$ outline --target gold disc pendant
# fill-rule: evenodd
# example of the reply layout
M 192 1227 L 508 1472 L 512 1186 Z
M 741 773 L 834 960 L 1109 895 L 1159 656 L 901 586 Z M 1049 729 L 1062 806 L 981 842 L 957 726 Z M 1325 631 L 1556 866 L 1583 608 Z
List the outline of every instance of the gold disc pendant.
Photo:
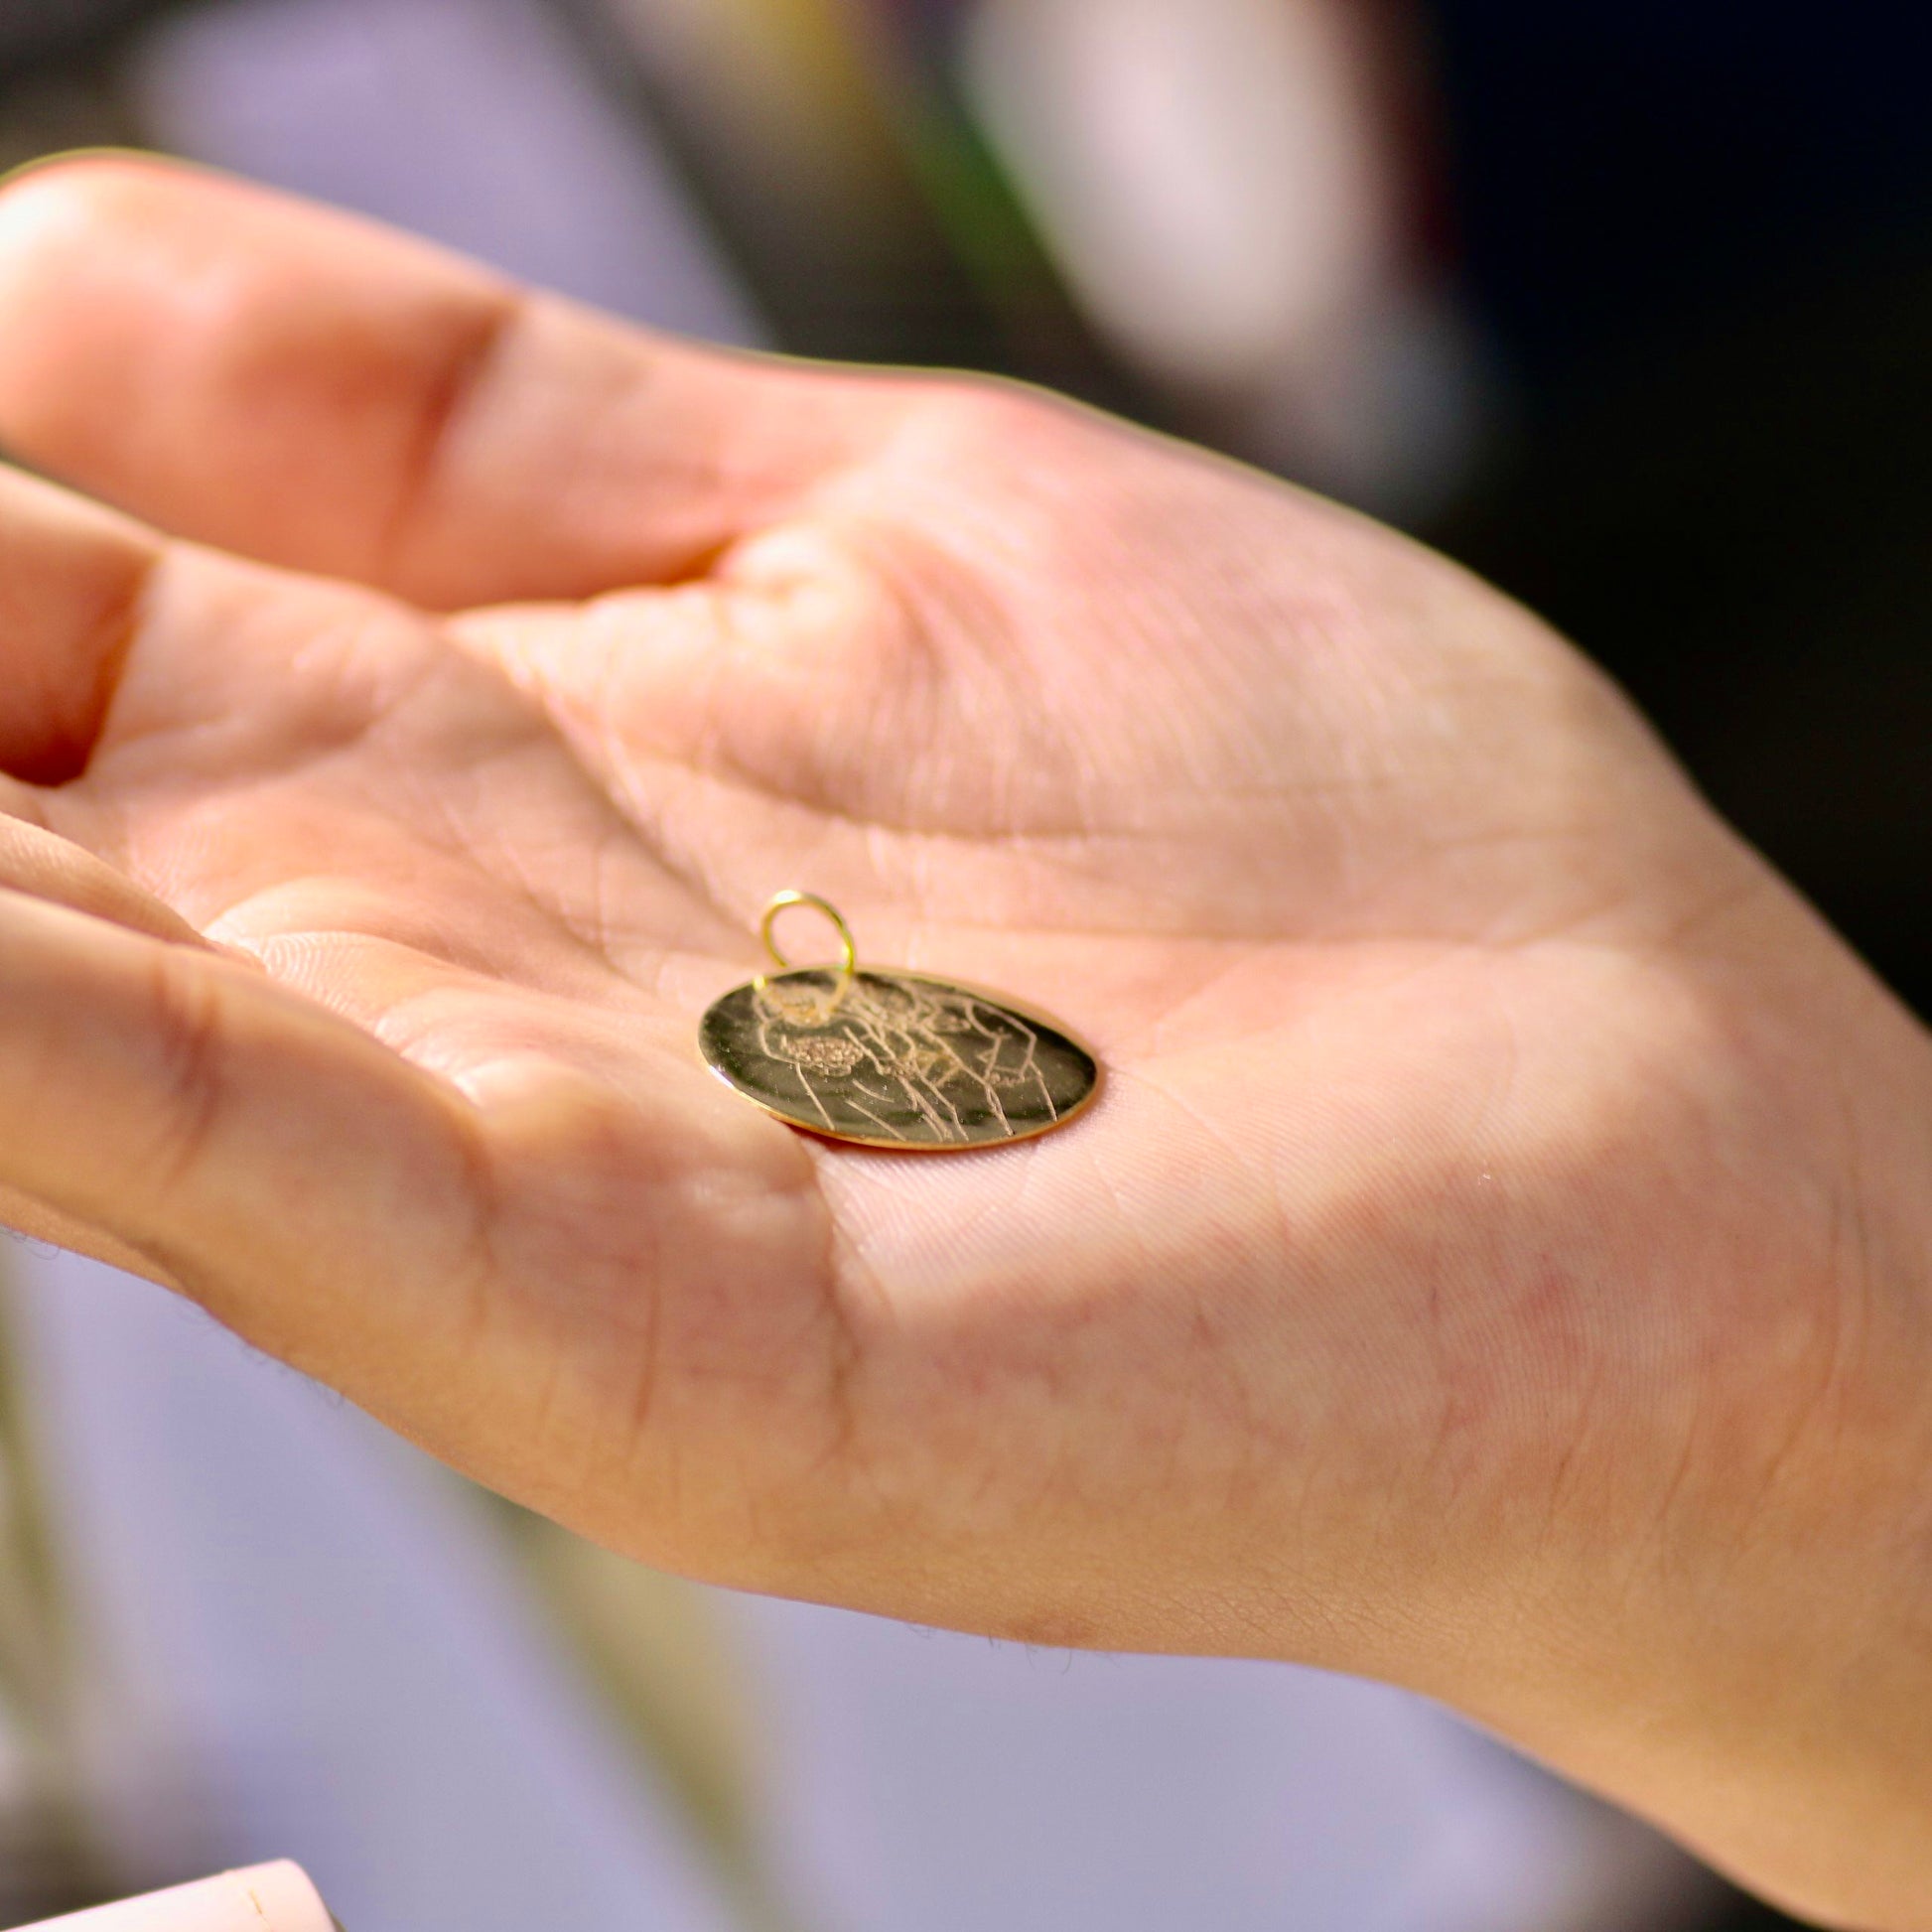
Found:
M 919 974 L 860 968 L 851 932 L 836 909 L 813 894 L 779 894 L 764 910 L 760 937 L 779 970 L 725 995 L 706 1013 L 699 1037 L 707 1062 L 744 1097 L 794 1126 L 829 1139 L 871 1148 L 934 1152 L 971 1150 L 1032 1139 L 1068 1124 L 1094 1100 L 1100 1080 L 1096 1057 L 1057 1025 L 997 995 Z M 776 946 L 772 927 L 781 912 L 804 904 L 834 922 L 844 953 L 837 966 L 793 968 Z

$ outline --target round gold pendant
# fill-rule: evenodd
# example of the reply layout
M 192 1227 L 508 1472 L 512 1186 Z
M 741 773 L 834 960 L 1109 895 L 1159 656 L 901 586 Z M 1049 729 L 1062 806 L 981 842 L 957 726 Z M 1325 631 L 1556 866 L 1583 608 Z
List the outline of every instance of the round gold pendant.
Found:
M 1058 1026 L 998 996 L 925 975 L 859 968 L 849 931 L 834 909 L 813 896 L 787 893 L 773 900 L 764 917 L 764 940 L 782 970 L 728 993 L 708 1010 L 701 1027 L 701 1046 L 708 1063 L 744 1097 L 795 1127 L 835 1140 L 872 1148 L 934 1152 L 970 1150 L 1032 1139 L 1066 1125 L 1093 1101 L 1099 1086 L 1095 1056 Z M 771 941 L 771 925 L 780 910 L 809 903 L 835 921 L 846 951 L 842 966 L 791 969 Z

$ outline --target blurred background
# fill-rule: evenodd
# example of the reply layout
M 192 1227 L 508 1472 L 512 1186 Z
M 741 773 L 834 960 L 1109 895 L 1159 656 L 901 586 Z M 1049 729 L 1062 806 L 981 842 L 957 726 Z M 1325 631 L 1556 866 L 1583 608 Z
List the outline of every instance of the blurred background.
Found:
M 811 354 L 982 368 L 1050 384 L 1310 483 L 1419 532 L 1547 612 L 1632 689 L 1717 800 L 1921 1010 L 1932 1004 L 1932 804 L 1921 776 L 1932 728 L 1932 10 L 1889 0 L 0 0 L 0 168 L 74 145 L 153 146 L 370 212 L 660 328 Z M 1652 1932 L 1780 1924 L 1655 1841 L 1411 1699 L 1307 1673 L 1243 1665 L 1038 1655 L 681 1587 L 610 1560 L 462 1488 L 346 1410 L 152 1292 L 77 1262 L 16 1248 L 0 1391 L 0 1924 L 259 1856 L 305 1857 L 354 1932 L 739 1927 L 760 1932 Z

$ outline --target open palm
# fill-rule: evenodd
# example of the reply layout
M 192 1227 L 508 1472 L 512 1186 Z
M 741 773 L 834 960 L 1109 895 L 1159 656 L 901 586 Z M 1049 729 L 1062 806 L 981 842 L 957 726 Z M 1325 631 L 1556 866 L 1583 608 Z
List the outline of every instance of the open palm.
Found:
M 1439 1690 L 1777 1878 L 1788 1848 L 1725 1798 L 1687 1805 L 1567 1672 L 1581 1651 L 1652 1720 L 1720 1600 L 1774 1575 L 1829 1511 L 1814 1476 L 1869 1414 L 1924 1440 L 1925 1307 L 1887 1274 L 1888 1183 L 1856 1149 L 1896 1145 L 1926 1080 L 1918 1034 L 1700 803 L 1614 693 L 1529 616 L 1390 534 L 1265 482 L 1044 401 L 991 388 L 731 361 L 649 341 L 351 224 L 154 168 L 93 162 L 31 177 L 0 205 L 0 427 L 24 454 L 189 543 L 17 478 L 0 489 L 0 1175 L 9 1219 L 152 1274 L 480 1477 L 622 1549 L 701 1576 L 1048 1641 L 1299 1655 Z M 1050 1141 L 944 1161 L 860 1153 L 794 1135 L 722 1087 L 694 1046 L 705 1005 L 757 967 L 757 912 L 787 886 L 834 898 L 872 960 L 978 980 L 1054 1011 L 1097 1045 L 1110 1077 L 1098 1109 Z

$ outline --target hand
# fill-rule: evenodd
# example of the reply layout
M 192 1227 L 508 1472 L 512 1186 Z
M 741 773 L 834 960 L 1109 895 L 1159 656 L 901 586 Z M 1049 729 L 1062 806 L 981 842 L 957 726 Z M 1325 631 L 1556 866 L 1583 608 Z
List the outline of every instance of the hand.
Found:
M 92 161 L 35 173 L 0 200 L 0 430 L 27 459 L 149 520 L 150 529 L 17 477 L 0 491 L 0 1175 L 10 1219 L 164 1281 L 479 1478 L 638 1557 L 703 1578 L 1043 1642 L 1293 1657 L 1394 1679 L 1450 1700 L 1802 1905 L 1865 1925 L 1932 1926 L 1923 1767 L 1932 1748 L 1932 1649 L 1926 1629 L 1932 1346 L 1922 1249 L 1932 1065 L 1922 1034 L 1700 801 L 1612 688 L 1525 613 L 1389 532 L 1231 467 L 1011 389 L 731 359 L 647 339 L 361 226 L 159 166 Z M 693 1041 L 706 1003 L 757 969 L 757 910 L 788 885 L 837 900 L 870 958 L 986 982 L 1054 1011 L 1101 1049 L 1110 1084 L 1096 1112 L 1052 1140 L 983 1157 L 895 1158 L 821 1146 L 758 1114 L 705 1071 Z

